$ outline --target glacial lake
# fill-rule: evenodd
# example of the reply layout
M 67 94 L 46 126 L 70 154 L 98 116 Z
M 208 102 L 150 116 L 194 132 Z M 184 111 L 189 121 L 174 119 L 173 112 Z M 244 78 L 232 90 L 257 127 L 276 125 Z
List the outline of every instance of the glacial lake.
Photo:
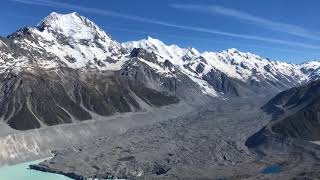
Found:
M 29 169 L 29 165 L 36 164 L 37 164 L 44 161 L 46 159 L 44 159 L 40 160 L 32 161 L 15 165 L 9 166 L 0 167 L 0 179 L 3 180 L 71 180 L 71 179 L 62 175 L 55 174 L 51 173 L 47 173 L 33 170 Z
M 282 166 L 278 164 L 274 164 L 269 166 L 268 166 L 264 168 L 261 172 L 261 173 L 266 174 L 277 174 L 281 172 L 282 172 Z

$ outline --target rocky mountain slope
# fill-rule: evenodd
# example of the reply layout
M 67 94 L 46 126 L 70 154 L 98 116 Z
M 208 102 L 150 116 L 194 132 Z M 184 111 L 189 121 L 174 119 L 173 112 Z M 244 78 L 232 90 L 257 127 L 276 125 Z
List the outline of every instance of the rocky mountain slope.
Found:
M 283 136 L 311 141 L 320 141 L 320 121 L 319 116 L 320 108 L 320 81 L 318 80 L 303 86 L 297 87 L 292 88 L 279 94 L 269 101 L 263 108 L 265 111 L 275 113 L 276 117 L 270 124 L 267 128 L 272 132 L 279 134 Z
M 193 48 L 181 48 L 175 45 L 166 45 L 159 40 L 150 37 L 144 40 L 121 43 L 114 40 L 93 22 L 77 13 L 65 14 L 52 13 L 36 26 L 23 28 L 5 38 L 0 37 L 0 86 L 1 90 L 0 99 L 0 113 L 2 120 L 14 129 L 23 130 L 91 119 L 95 116 L 109 116 L 117 113 L 141 111 L 183 101 L 200 102 L 208 98 L 216 98 L 245 97 L 272 94 L 318 78 L 319 62 L 314 62 L 298 65 L 265 59 L 250 53 L 243 53 L 235 49 L 231 49 L 220 52 L 200 52 Z
M 2 38 L 1 55 L 2 66 L 1 73 L 1 117 L 13 129 L 24 130 L 91 119 L 95 116 L 107 116 L 117 113 L 141 111 L 149 108 L 162 106 L 179 102 L 179 98 L 202 90 L 186 76 L 178 70 L 170 71 L 170 63 L 157 64 L 166 72 L 160 74 L 147 64 L 151 61 L 157 61 L 151 54 L 140 48 L 128 53 L 122 45 L 113 40 L 89 20 L 75 13 L 64 15 L 52 13 L 37 26 L 24 28 L 14 33 L 6 38 Z M 183 94 L 186 88 L 192 90 Z M 177 95 L 176 91 L 182 92 Z

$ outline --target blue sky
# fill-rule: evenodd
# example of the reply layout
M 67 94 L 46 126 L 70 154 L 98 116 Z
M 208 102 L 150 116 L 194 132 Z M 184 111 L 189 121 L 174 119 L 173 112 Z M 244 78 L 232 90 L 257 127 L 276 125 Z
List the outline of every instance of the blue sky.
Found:
M 66 1 L 58 0 L 1 0 L 0 5 L 0 35 L 5 36 L 24 26 L 33 26 L 53 11 L 60 13 L 78 12 L 82 15 L 87 17 L 96 23 L 116 40 L 121 42 L 146 38 L 148 35 L 160 39 L 168 44 L 177 44 L 183 47 L 192 46 L 201 51 L 218 51 L 230 48 L 236 48 L 242 51 L 249 51 L 265 57 L 298 63 L 314 59 L 320 59 L 320 22 L 318 18 L 320 14 L 320 0 L 308 0 L 304 1 L 296 0 L 199 0 L 139 0 L 135 1 L 129 0 L 70 0 Z

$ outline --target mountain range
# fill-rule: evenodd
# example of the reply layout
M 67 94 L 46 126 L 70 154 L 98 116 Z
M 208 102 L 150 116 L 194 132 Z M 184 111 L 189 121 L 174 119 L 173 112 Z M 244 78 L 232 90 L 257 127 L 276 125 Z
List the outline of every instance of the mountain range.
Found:
M 176 45 L 167 45 L 157 39 L 150 37 L 146 39 L 121 43 L 114 40 L 93 22 L 77 13 L 65 14 L 52 13 L 36 26 L 23 28 L 6 37 L 0 37 L 0 85 L 1 89 L 0 100 L 0 114 L 3 120 L 12 128 L 22 130 L 44 127 L 64 123 L 69 123 L 91 119 L 95 116 L 107 116 L 118 113 L 141 111 L 183 101 L 203 101 L 203 99 L 218 98 L 227 100 L 228 98 L 272 95 L 292 87 L 305 84 L 310 81 L 318 79 L 320 71 L 320 61 L 312 61 L 301 64 L 294 64 L 267 59 L 251 53 L 244 53 L 234 49 L 230 49 L 220 52 L 200 52 L 194 48 L 182 48 Z

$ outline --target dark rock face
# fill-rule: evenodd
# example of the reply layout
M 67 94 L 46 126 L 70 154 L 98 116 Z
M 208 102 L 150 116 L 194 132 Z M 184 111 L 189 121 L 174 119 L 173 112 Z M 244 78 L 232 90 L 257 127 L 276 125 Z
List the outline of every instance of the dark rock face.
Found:
M 122 67 L 122 68 L 119 72 L 123 78 L 131 88 L 137 90 L 137 92 L 141 92 L 142 94 L 138 93 L 137 95 L 141 95 L 145 93 L 149 94 L 150 90 L 143 90 L 143 87 L 147 87 L 150 89 L 155 89 L 161 92 L 164 91 L 170 95 L 176 96 L 180 98 L 185 100 L 191 98 L 190 96 L 198 97 L 202 96 L 201 92 L 200 87 L 193 82 L 189 77 L 182 73 L 178 70 L 175 70 L 173 64 L 169 61 L 157 64 L 161 67 L 171 69 L 169 76 L 165 76 L 156 72 L 156 70 L 152 69 L 145 62 L 139 61 L 136 57 L 132 57 L 130 61 L 126 62 Z M 149 99 L 153 101 L 159 101 L 158 103 L 162 103 L 160 101 L 166 101 L 169 99 L 160 99 L 155 97 L 154 99 L 150 97 Z
M 273 115 L 274 119 L 267 127 L 271 133 L 275 133 L 282 136 L 297 139 L 301 139 L 311 141 L 315 141 L 320 140 L 320 120 L 319 116 L 320 110 L 320 100 L 319 102 L 320 95 L 320 81 L 318 80 L 303 86 L 292 88 L 286 91 L 280 93 L 269 101 L 267 104 L 262 107 L 263 110 Z
M 203 76 L 203 79 L 206 81 L 216 89 L 217 91 L 222 92 L 226 94 L 237 96 L 239 96 L 238 86 L 235 81 L 223 73 L 218 71 L 219 70 L 211 70 L 210 72 Z
M 201 63 L 200 62 L 196 68 L 196 72 L 198 73 L 202 73 L 204 70 L 204 66 L 205 68 L 204 64 Z
M 138 82 L 125 76 L 119 76 L 120 73 L 86 72 L 84 76 L 82 72 L 67 68 L 63 68 L 56 72 L 46 72 L 42 69 L 37 69 L 32 72 L 24 71 L 18 74 L 10 73 L 1 75 L 1 99 L 0 114 L 4 119 L 13 129 L 24 130 L 36 128 L 40 128 L 42 124 L 50 126 L 65 123 L 71 123 L 74 121 L 82 121 L 92 119 L 91 112 L 104 116 L 108 116 L 118 112 L 122 113 L 125 112 L 139 111 L 141 108 L 137 97 L 149 105 L 158 107 L 179 102 L 178 98 L 167 93 L 146 87 L 142 82 Z
M 132 57 L 141 58 L 154 63 L 158 63 L 156 55 L 154 53 L 150 53 L 145 50 L 146 49 L 138 48 L 134 48 L 131 53 L 130 56 Z
M 319 110 L 320 104 L 320 103 L 318 102 L 312 104 L 305 109 L 301 110 L 294 114 L 284 119 L 279 122 L 277 122 L 271 126 L 273 132 L 280 134 L 284 136 L 311 141 L 319 141 L 320 139 L 320 120 L 319 116 L 320 108 Z
M 168 60 L 165 60 L 164 65 L 164 66 L 170 70 L 171 71 L 175 70 L 174 69 L 174 65 L 172 64 L 173 63 Z
M 288 90 L 281 92 L 273 98 L 266 104 L 261 108 L 266 111 L 266 112 L 275 115 L 273 116 L 278 116 L 284 113 L 285 111 L 284 107 L 290 107 L 290 105 L 289 101 L 294 102 L 294 98 L 295 99 L 299 97 L 294 95 L 296 94 L 298 89 L 296 88 L 292 88 Z

